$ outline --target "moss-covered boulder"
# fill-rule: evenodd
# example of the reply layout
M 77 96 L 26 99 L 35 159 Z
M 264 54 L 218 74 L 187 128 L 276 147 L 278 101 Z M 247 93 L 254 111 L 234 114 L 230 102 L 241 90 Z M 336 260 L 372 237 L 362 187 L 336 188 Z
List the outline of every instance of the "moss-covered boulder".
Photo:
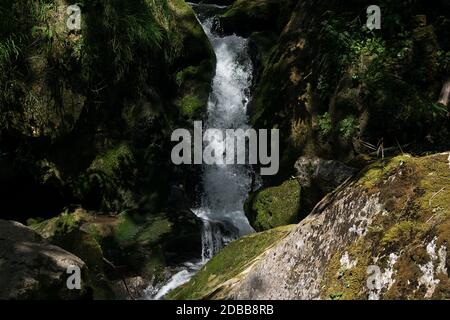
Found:
M 235 299 L 448 299 L 450 290 L 448 247 L 450 240 L 450 191 L 447 186 L 450 176 L 450 152 L 419 157 L 404 155 L 377 161 L 362 170 L 358 176 L 345 183 L 324 198 L 306 219 L 302 220 L 287 236 L 268 250 L 238 276 L 220 278 L 220 283 L 214 283 L 215 277 L 207 272 L 215 265 L 213 259 L 198 276 L 209 276 L 215 290 L 210 287 L 206 279 L 194 278 L 178 292 L 188 291 L 187 297 L 200 298 L 208 295 L 189 295 L 193 293 L 211 292 L 210 296 Z M 215 275 L 227 274 L 227 270 L 216 266 Z M 253 249 L 243 247 L 238 254 L 244 256 Z
M 251 234 L 231 243 L 215 256 L 186 284 L 176 289 L 168 294 L 167 299 L 219 299 L 224 298 L 232 286 L 240 279 L 247 269 L 257 262 L 264 253 L 287 235 L 294 226 L 284 226 L 260 233 Z
M 82 230 L 81 226 L 92 218 L 88 213 L 79 209 L 70 213 L 67 211 L 57 217 L 37 223 L 30 222 L 30 227 L 48 241 L 53 244 L 64 249 L 78 257 L 86 264 L 90 275 L 90 279 L 95 286 L 92 298 L 97 299 L 111 299 L 115 298 L 111 281 L 107 277 L 105 273 L 106 269 L 102 247 L 92 235 Z
M 246 215 L 250 223 L 255 230 L 261 231 L 285 225 L 296 223 L 299 221 L 299 216 L 301 205 L 301 188 L 299 182 L 295 179 L 287 180 L 279 186 L 272 187 L 260 190 L 251 195 L 244 205 Z

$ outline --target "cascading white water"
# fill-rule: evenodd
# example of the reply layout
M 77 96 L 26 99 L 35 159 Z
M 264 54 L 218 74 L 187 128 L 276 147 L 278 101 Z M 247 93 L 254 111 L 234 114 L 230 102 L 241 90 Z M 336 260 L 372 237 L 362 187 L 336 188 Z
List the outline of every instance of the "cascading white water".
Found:
M 177 273 L 157 292 L 149 292 L 150 297 L 154 299 L 160 299 L 169 291 L 185 283 L 211 258 L 227 243 L 239 237 L 254 231 L 250 225 L 243 211 L 244 202 L 252 186 L 252 167 L 243 165 L 204 165 L 201 180 L 203 193 L 200 207 L 193 209 L 197 216 L 203 220 L 202 247 L 202 260 L 187 264 L 183 270 Z M 216 71 L 208 104 L 207 117 L 204 130 L 211 128 L 224 130 L 241 128 L 248 129 L 247 106 L 249 99 L 252 76 L 252 64 L 247 51 L 247 40 L 236 35 L 221 37 L 212 32 L 213 18 L 209 18 L 204 21 L 200 21 L 214 49 L 217 60 Z M 207 137 L 206 145 L 213 145 L 216 150 L 220 150 L 219 139 L 213 135 Z
M 228 242 L 253 231 L 243 211 L 244 201 L 250 190 L 252 179 L 251 167 L 242 165 L 223 165 L 204 166 L 202 177 L 203 193 L 201 203 L 201 207 L 194 210 L 197 215 L 204 220 L 203 243 L 203 259 L 206 260 L 210 258 Z M 219 37 L 211 32 L 214 19 L 209 19 L 202 23 L 205 31 L 213 46 L 217 59 L 216 74 L 213 80 L 212 89 L 208 104 L 208 113 L 206 123 L 206 128 L 224 129 L 248 128 L 248 123 L 246 108 L 249 101 L 249 90 L 251 85 L 252 69 L 252 64 L 247 52 L 247 40 L 234 35 L 225 37 Z M 206 144 L 213 145 L 215 150 L 220 150 L 222 145 L 222 138 L 209 135 Z

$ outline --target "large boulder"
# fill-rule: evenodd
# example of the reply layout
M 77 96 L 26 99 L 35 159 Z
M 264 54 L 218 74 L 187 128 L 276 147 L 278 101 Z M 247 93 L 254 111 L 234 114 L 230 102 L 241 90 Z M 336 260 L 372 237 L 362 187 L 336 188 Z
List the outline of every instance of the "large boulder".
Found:
M 448 247 L 450 240 L 450 191 L 447 186 L 450 176 L 450 152 L 417 158 L 405 155 L 376 162 L 366 168 L 355 178 L 345 183 L 324 198 L 315 208 L 307 218 L 302 221 L 282 240 L 256 258 L 255 262 L 239 274 L 223 278 L 211 288 L 197 280 L 212 268 L 213 263 L 206 264 L 202 271 L 180 291 L 187 294 L 174 297 L 214 298 L 243 299 L 448 299 L 450 290 Z M 237 255 L 245 255 L 249 249 L 245 249 L 233 252 Z M 226 271 L 216 267 L 215 275 Z
M 92 298 L 94 290 L 90 283 L 86 264 L 78 257 L 59 247 L 50 244 L 45 241 L 35 232 L 29 228 L 17 222 L 12 221 L 0 220 L 0 274 L 0 299 L 71 299 Z M 67 271 L 70 266 L 79 267 L 82 273 L 82 290 L 69 290 L 66 283 L 69 276 Z
M 300 157 L 296 162 L 294 166 L 296 173 L 296 177 L 299 183 L 303 187 L 311 187 L 313 184 L 318 186 L 322 192 L 326 193 L 330 192 L 350 177 L 356 172 L 356 169 L 350 167 L 338 161 L 332 160 L 326 160 L 316 157 Z
M 278 186 L 271 187 L 260 190 L 251 195 L 250 197 L 245 203 L 244 207 L 246 215 L 252 227 L 257 231 L 261 231 L 285 225 L 296 223 L 299 221 L 299 216 L 301 205 L 301 187 L 296 179 L 291 179 Z

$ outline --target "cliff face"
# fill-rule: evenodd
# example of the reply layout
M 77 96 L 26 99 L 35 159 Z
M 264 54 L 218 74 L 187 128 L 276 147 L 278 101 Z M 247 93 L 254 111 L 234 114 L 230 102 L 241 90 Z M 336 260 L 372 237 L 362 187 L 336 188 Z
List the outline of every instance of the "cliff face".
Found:
M 280 129 L 283 158 L 281 169 L 285 178 L 289 175 L 297 158 L 302 155 L 348 161 L 361 154 L 370 153 L 382 144 L 386 148 L 403 146 L 415 152 L 425 149 L 435 149 L 447 144 L 449 132 L 447 106 L 437 103 L 450 73 L 449 19 L 444 13 L 450 9 L 446 1 L 438 1 L 429 6 L 426 1 L 416 0 L 407 4 L 390 1 L 379 1 L 382 22 L 381 29 L 370 31 L 365 27 L 367 19 L 366 10 L 372 3 L 363 0 L 347 1 L 253 1 L 236 1 L 221 19 L 224 32 L 234 32 L 250 36 L 255 62 L 258 68 L 253 97 L 250 107 L 252 125 L 262 128 L 276 127 Z M 230 31 L 230 21 L 246 21 L 234 25 Z M 258 23 L 268 20 L 272 23 Z
M 206 274 L 210 276 L 225 274 L 220 268 L 211 273 L 215 258 L 186 285 L 172 295 L 176 297 L 254 299 L 402 299 L 426 298 L 449 299 L 449 261 L 448 254 L 450 211 L 448 184 L 450 177 L 450 152 L 419 158 L 406 155 L 374 163 L 360 172 L 356 177 L 342 185 L 323 199 L 306 219 L 302 221 L 286 236 L 273 240 L 273 245 L 252 259 L 240 273 L 224 279 L 212 286 L 198 286 L 198 280 Z M 245 246 L 245 241 L 257 242 L 258 237 L 264 238 L 267 231 L 242 240 L 244 244 L 224 249 L 217 258 L 236 255 L 240 249 L 247 254 L 253 250 Z
M 158 1 L 78 1 L 81 12 L 81 30 L 70 30 L 67 26 L 69 16 L 66 11 L 71 1 L 8 1 L 1 2 L 0 61 L 1 108 L 0 129 L 0 179 L 3 207 L 0 217 L 24 220 L 29 217 L 50 217 L 61 212 L 66 205 L 79 204 L 88 209 L 115 212 L 126 210 L 143 209 L 148 212 L 161 210 L 166 206 L 171 184 L 158 183 L 172 180 L 173 169 L 170 164 L 170 135 L 173 127 L 186 125 L 194 117 L 200 117 L 205 110 L 215 63 L 214 53 L 191 8 L 182 0 Z M 183 181 L 183 174 L 178 173 L 179 180 Z

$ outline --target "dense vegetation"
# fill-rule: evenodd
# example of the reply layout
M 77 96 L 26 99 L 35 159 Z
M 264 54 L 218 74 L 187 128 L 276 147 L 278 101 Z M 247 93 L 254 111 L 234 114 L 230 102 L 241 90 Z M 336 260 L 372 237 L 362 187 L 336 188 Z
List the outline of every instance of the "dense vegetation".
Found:
M 150 210 L 161 210 L 169 187 L 161 188 L 162 182 L 171 178 L 168 166 L 167 139 L 170 129 L 204 110 L 209 89 L 209 83 L 214 65 L 214 58 L 208 43 L 190 8 L 182 1 L 86 1 L 79 4 L 82 11 L 82 29 L 70 31 L 66 26 L 66 1 L 1 1 L 2 20 L 0 44 L 1 96 L 1 147 L 3 174 L 2 190 L 6 200 L 4 211 L 11 215 L 30 215 L 29 208 L 20 198 L 34 197 L 33 216 L 58 214 L 64 205 L 80 204 L 89 209 L 113 211 L 146 207 Z M 196 101 L 193 106 L 185 101 Z
M 127 297 L 133 294 L 116 287 L 125 278 L 145 277 L 145 284 L 166 280 L 178 263 L 201 254 L 200 221 L 190 210 L 199 183 L 197 168 L 174 167 L 170 160 L 170 134 L 174 128 L 191 126 L 192 121 L 203 119 L 215 66 L 215 54 L 191 7 L 183 0 L 2 0 L 0 5 L 0 230 L 26 235 L 42 246 L 51 242 L 82 259 L 89 275 L 91 292 L 83 292 L 84 297 L 102 298 Z M 388 194 L 392 199 L 382 198 L 393 218 L 383 218 L 369 234 L 378 251 L 407 245 L 409 241 L 431 242 L 430 235 L 439 237 L 439 246 L 446 241 L 448 204 L 446 186 L 441 179 L 433 185 L 434 175 L 444 176 L 445 160 L 441 155 L 436 168 L 429 158 L 406 160 L 420 176 L 415 181 L 406 181 L 408 200 L 381 184 L 396 172 L 380 175 L 390 161 L 378 159 L 408 152 L 418 156 L 450 150 L 450 114 L 447 102 L 439 101 L 443 87 L 450 85 L 450 8 L 448 1 L 380 0 L 382 29 L 370 31 L 366 26 L 366 7 L 374 3 L 362 0 L 197 0 L 192 2 L 227 5 L 215 20 L 215 32 L 248 37 L 254 72 L 249 118 L 255 128 L 280 128 L 281 173 L 263 182 L 265 187 L 250 194 L 245 206 L 246 213 L 255 230 L 265 232 L 231 244 L 185 287 L 174 293 L 174 297 L 203 297 L 223 281 L 236 277 L 291 230 L 287 225 L 302 220 L 324 196 L 357 171 L 364 169 L 355 181 L 364 183 L 364 192 Z M 323 297 L 360 298 L 360 292 L 352 291 L 364 272 L 343 275 L 353 283 L 347 289 L 340 279 L 335 279 L 342 252 L 336 251 L 322 281 L 327 285 Z M 81 30 L 69 30 L 66 24 L 68 6 L 75 3 L 82 9 Z M 367 260 L 370 255 L 359 242 L 344 246 Z M 434 216 L 428 211 L 445 212 L 434 226 L 423 220 Z M 4 221 L 9 219 L 28 224 L 35 233 Z M 34 288 L 13 298 L 36 297 Z M 66 293 L 52 292 L 52 296 L 73 298 Z M 401 262 L 404 273 L 411 272 L 408 263 Z M 389 297 L 404 294 L 399 286 Z M 398 209 L 402 200 L 411 206 Z M 436 207 L 426 204 L 434 196 Z M 236 254 L 234 250 L 241 246 L 244 253 Z M 409 279 L 402 273 L 402 283 Z
M 111 279 L 136 275 L 148 275 L 147 284 L 154 275 L 155 270 L 174 260 L 181 260 L 186 255 L 199 255 L 201 248 L 198 222 L 189 210 L 189 201 L 183 190 L 174 193 L 172 186 L 193 184 L 187 172 L 173 167 L 170 162 L 170 135 L 174 127 L 187 126 L 193 117 L 200 117 L 205 110 L 215 63 L 214 53 L 192 10 L 184 1 L 122 0 L 71 1 L 59 0 L 19 1 L 7 0 L 0 3 L 0 189 L 2 203 L 0 219 L 11 219 L 34 225 L 39 233 L 48 238 L 41 230 L 63 212 L 61 220 L 71 219 L 78 209 L 85 213 L 84 218 L 67 228 L 59 223 L 53 226 L 60 235 L 49 237 L 51 242 L 83 257 L 90 256 L 92 242 L 102 245 L 101 255 L 115 264 L 127 266 L 121 274 L 112 271 L 109 265 L 97 258 L 85 260 L 92 272 L 105 271 Z M 66 24 L 69 17 L 66 11 L 68 6 L 76 3 L 81 9 L 81 30 L 70 30 Z M 85 222 L 97 214 L 107 217 L 98 222 L 98 228 L 84 226 Z M 99 238 L 99 230 L 103 230 L 107 239 Z M 40 221 L 53 217 L 38 226 Z

